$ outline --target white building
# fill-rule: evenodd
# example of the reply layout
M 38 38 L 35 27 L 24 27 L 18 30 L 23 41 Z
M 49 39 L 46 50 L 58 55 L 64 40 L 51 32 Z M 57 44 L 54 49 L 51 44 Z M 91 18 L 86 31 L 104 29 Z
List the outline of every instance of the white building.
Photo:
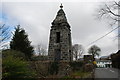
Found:
M 97 67 L 105 68 L 109 67 L 112 67 L 112 63 L 111 60 L 99 60 L 95 61 L 97 62 Z

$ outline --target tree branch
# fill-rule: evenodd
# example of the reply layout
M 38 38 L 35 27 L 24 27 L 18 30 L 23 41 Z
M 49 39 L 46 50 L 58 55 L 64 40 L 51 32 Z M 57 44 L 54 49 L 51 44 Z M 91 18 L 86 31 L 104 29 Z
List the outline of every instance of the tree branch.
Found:
M 119 1 L 118 4 L 115 0 L 114 2 L 119 8 L 120 6 Z
M 105 10 L 109 13 L 110 13 L 115 16 L 120 17 L 120 15 L 119 14 L 115 14 L 105 3 L 105 5 L 108 10 Z

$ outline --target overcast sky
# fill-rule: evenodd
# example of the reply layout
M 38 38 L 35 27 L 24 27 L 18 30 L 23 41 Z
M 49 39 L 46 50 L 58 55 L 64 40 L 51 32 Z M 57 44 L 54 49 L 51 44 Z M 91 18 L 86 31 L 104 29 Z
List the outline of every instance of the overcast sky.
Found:
M 95 43 L 88 46 L 88 44 L 89 44 L 107 33 L 117 26 L 110 27 L 107 22 L 107 20 L 97 20 L 96 17 L 97 11 L 102 4 L 100 1 L 96 0 L 91 0 L 83 1 L 85 0 L 74 1 L 70 0 L 70 1 L 67 0 L 66 2 L 59 0 L 54 1 L 54 0 L 48 2 L 48 0 L 42 1 L 41 0 L 39 1 L 31 0 L 26 2 L 22 1 L 16 2 L 13 0 L 13 2 L 9 2 L 6 0 L 2 2 L 2 6 L 0 6 L 0 9 L 2 9 L 0 13 L 1 17 L 0 15 L 0 23 L 6 23 L 6 24 L 11 26 L 12 27 L 17 26 L 15 25 L 20 24 L 22 28 L 24 28 L 29 36 L 30 41 L 32 41 L 32 45 L 36 45 L 40 43 L 45 44 L 47 48 L 48 47 L 50 31 L 51 23 L 54 20 L 57 13 L 60 8 L 59 8 L 61 1 L 63 4 L 63 9 L 65 12 L 68 22 L 69 23 L 71 27 L 72 39 L 72 44 L 79 44 L 83 45 L 87 54 L 87 49 L 94 44 L 101 48 L 102 52 L 101 53 L 102 56 L 109 55 L 109 54 L 117 52 L 118 48 L 118 46 L 117 39 L 115 39 L 116 33 L 117 35 L 117 30 L 113 32 L 107 36 L 100 40 Z M 103 0 L 101 1 L 104 2 Z

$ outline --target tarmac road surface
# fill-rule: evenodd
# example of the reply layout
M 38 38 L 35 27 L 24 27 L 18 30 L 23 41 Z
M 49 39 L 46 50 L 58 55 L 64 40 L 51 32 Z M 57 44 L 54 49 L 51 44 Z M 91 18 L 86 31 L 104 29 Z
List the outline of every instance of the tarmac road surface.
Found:
M 120 80 L 120 70 L 113 68 L 96 68 L 95 70 L 95 74 L 94 77 L 95 75 L 95 80 Z

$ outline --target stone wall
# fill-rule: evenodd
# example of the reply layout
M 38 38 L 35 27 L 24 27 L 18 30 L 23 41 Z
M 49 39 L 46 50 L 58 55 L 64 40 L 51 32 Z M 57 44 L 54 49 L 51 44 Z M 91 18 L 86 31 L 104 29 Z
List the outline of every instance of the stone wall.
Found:
M 48 79 L 51 75 L 53 77 L 55 75 L 55 78 L 57 75 L 57 78 L 61 78 L 62 77 L 70 74 L 72 70 L 71 69 L 69 63 L 70 62 L 59 62 L 58 65 L 58 73 L 56 74 L 50 74 L 49 71 L 50 68 L 53 62 L 45 61 L 34 61 L 30 62 L 31 64 L 32 69 L 34 69 L 37 73 L 37 78 L 47 78 L 48 76 Z M 53 69 L 54 71 L 54 68 Z

